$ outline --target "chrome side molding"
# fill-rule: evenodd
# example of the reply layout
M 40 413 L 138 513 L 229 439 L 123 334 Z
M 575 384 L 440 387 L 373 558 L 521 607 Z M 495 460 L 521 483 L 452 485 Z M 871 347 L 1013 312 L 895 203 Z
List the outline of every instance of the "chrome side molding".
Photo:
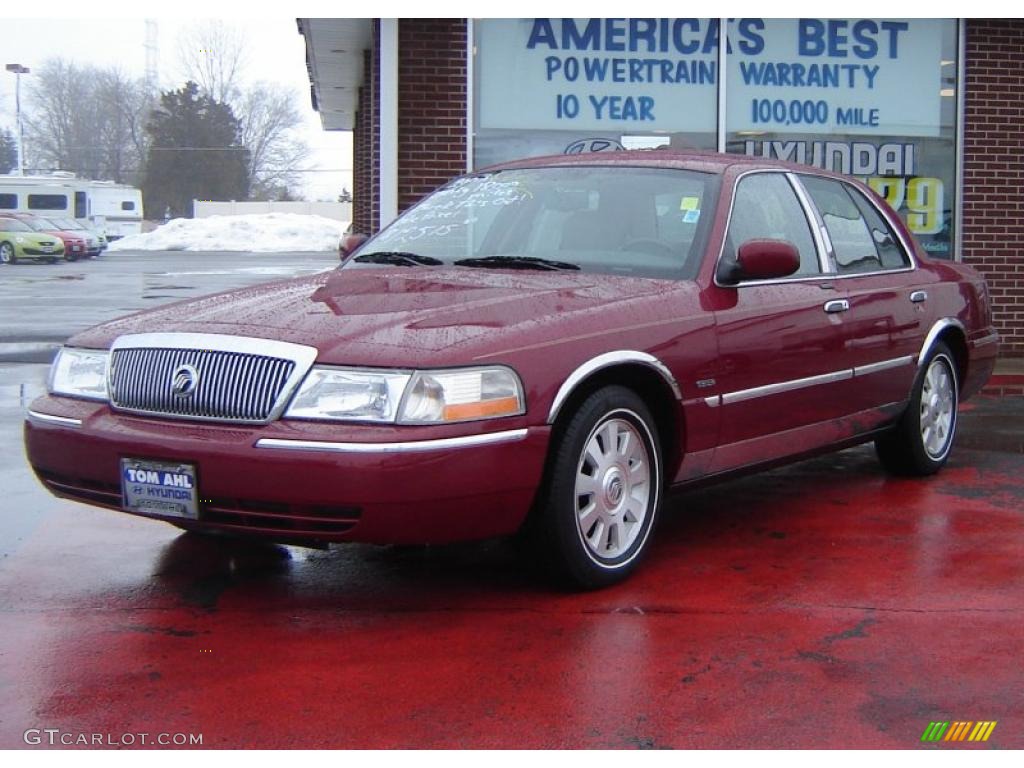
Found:
M 854 370 L 854 376 L 857 377 L 871 374 L 907 365 L 913 364 L 916 358 L 911 355 L 853 368 Z
M 853 371 L 849 369 L 800 379 L 785 381 L 730 393 L 722 394 L 722 404 L 726 405 L 808 387 L 839 382 L 853 377 Z

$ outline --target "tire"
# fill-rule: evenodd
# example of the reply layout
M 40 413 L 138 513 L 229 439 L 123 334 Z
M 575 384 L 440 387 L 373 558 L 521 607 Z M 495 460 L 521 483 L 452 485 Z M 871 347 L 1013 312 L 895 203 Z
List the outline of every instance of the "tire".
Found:
M 48 258 L 44 261 L 49 264 L 53 264 L 57 263 L 57 258 L 54 258 L 50 257 L 52 258 Z
M 18 260 L 17 259 L 14 248 L 10 243 L 5 242 L 0 244 L 0 263 L 12 265 L 16 264 Z
M 78 260 L 78 257 L 71 253 L 64 253 L 64 260 L 68 262 L 74 262 Z
M 912 476 L 927 476 L 938 472 L 948 459 L 955 436 L 959 388 L 955 358 L 947 346 L 942 342 L 935 344 L 922 366 L 913 386 L 909 406 L 892 431 L 875 440 L 877 456 L 884 468 L 893 474 Z
M 557 576 L 577 587 L 591 589 L 611 585 L 628 577 L 646 552 L 651 533 L 656 523 L 662 495 L 662 462 L 656 426 L 648 408 L 634 391 L 618 386 L 609 386 L 592 393 L 571 417 L 552 448 L 544 487 L 539 497 L 529 533 L 535 551 Z

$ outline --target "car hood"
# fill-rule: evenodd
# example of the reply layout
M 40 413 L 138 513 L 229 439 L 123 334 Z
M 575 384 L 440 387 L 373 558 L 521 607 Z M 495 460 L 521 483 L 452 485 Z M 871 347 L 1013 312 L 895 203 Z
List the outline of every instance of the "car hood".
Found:
M 373 366 L 455 365 L 521 348 L 577 337 L 584 328 L 588 336 L 650 320 L 668 292 L 697 292 L 691 283 L 571 272 L 536 272 L 455 268 L 394 268 L 347 269 L 179 302 L 98 326 L 73 337 L 68 344 L 102 348 L 122 334 L 148 332 L 216 333 L 275 339 L 316 346 L 319 362 Z M 680 304 L 672 301 L 677 318 Z
M 12 238 L 20 238 L 22 242 L 28 242 L 35 245 L 46 243 L 56 243 L 61 240 L 55 235 L 49 233 L 31 232 L 24 232 L 16 231 L 5 233 Z
M 85 242 L 87 238 L 73 231 L 63 230 L 48 230 L 45 234 L 56 236 L 66 241 L 70 240 L 72 241 Z

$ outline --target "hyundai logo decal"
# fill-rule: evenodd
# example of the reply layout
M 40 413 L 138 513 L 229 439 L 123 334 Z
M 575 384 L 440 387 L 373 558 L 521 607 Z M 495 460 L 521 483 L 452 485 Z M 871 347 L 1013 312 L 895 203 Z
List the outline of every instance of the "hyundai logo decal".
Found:
M 172 376 L 171 386 L 173 395 L 178 398 L 185 398 L 191 396 L 197 388 L 199 381 L 199 374 L 194 366 L 187 364 L 182 364 L 175 369 Z

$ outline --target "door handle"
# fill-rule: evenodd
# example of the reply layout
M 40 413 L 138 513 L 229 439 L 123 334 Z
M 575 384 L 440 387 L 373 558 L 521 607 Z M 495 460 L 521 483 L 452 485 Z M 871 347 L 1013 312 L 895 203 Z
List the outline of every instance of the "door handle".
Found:
M 825 303 L 823 308 L 826 313 L 837 313 L 849 310 L 849 302 L 844 299 L 840 300 L 832 300 Z
M 910 301 L 914 303 L 920 303 L 925 301 L 928 297 L 926 291 L 922 290 L 913 291 L 910 295 Z

